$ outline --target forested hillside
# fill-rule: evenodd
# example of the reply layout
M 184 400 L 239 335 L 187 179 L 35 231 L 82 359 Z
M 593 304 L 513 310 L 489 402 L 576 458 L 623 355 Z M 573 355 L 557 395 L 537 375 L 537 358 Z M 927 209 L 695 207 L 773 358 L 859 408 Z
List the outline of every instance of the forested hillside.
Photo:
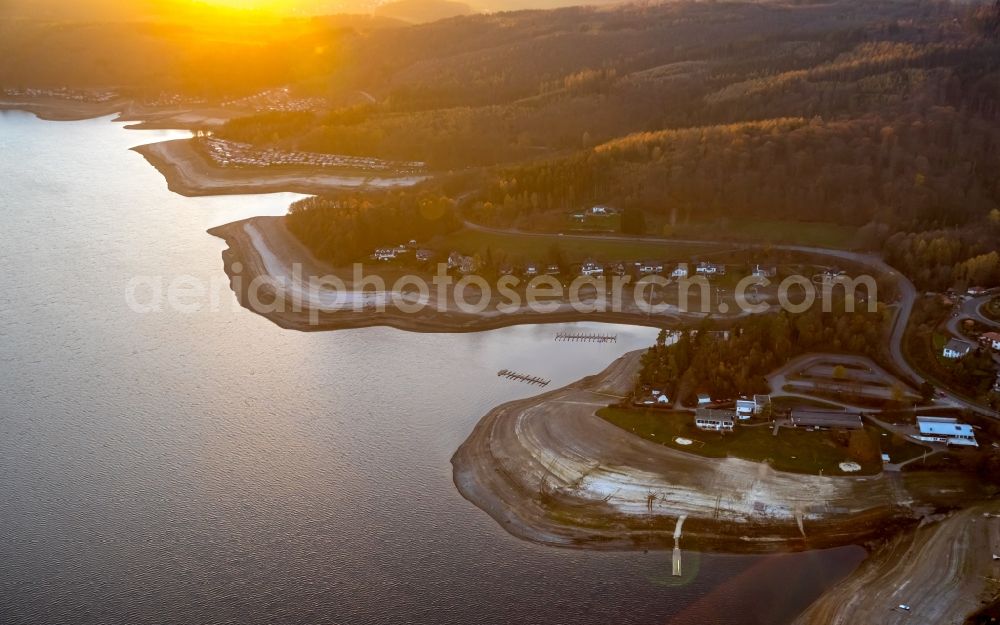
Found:
M 20 85 L 30 74 L 53 84 L 114 85 L 144 93 L 164 89 L 198 97 L 231 98 L 279 86 L 314 103 L 307 110 L 265 111 L 232 120 L 217 135 L 259 146 L 426 162 L 438 178 L 398 206 L 418 206 L 426 194 L 455 198 L 464 216 L 489 225 L 530 229 L 562 223 L 566 215 L 600 202 L 643 215 L 646 233 L 668 235 L 700 224 L 724 235 L 729 223 L 812 221 L 857 227 L 856 246 L 879 250 L 925 288 L 1000 283 L 1000 4 L 912 0 L 882 1 L 842 0 L 829 3 L 661 3 L 469 15 L 414 26 L 354 17 L 289 20 L 278 29 L 238 24 L 230 40 L 205 36 L 204 28 L 163 25 L 30 26 L 47 36 L 7 24 L 0 45 L 0 84 Z M 365 248 L 371 236 L 340 246 L 362 214 L 331 210 L 339 198 L 296 208 L 295 227 L 320 253 L 341 258 L 333 249 Z M 96 40 L 99 54 L 73 55 L 81 40 Z M 376 194 L 361 204 L 376 207 L 387 196 Z M 45 59 L 43 71 L 35 71 L 36 57 Z M 143 68 L 147 55 L 158 60 Z
M 600 203 L 644 212 L 652 234 L 669 234 L 687 224 L 753 220 L 826 221 L 858 228 L 857 246 L 881 250 L 923 288 L 1000 284 L 1000 122 L 1000 43 L 997 39 L 998 7 L 919 2 L 788 6 L 730 4 L 627 7 L 611 11 L 572 9 L 550 13 L 450 20 L 407 32 L 394 46 L 414 50 L 414 61 L 379 85 L 386 93 L 379 103 L 297 116 L 261 117 L 234 121 L 223 132 L 234 138 L 304 148 L 424 160 L 439 168 L 486 167 L 468 190 L 466 216 L 488 225 L 529 229 L 554 221 L 548 217 Z M 441 38 L 419 53 L 411 41 L 450 29 L 462 31 L 458 39 Z M 488 69 L 503 55 L 510 59 L 510 71 Z M 456 51 L 473 34 L 483 47 Z M 508 20 L 504 32 L 494 28 L 499 20 Z
M 424 241 L 456 229 L 459 223 L 454 211 L 454 203 L 446 197 L 429 193 L 397 192 L 386 192 L 376 195 L 354 194 L 337 197 L 313 197 L 300 200 L 292 205 L 287 220 L 289 230 L 310 247 L 317 257 L 336 264 L 344 264 L 367 257 L 375 247 L 396 246 L 412 240 Z

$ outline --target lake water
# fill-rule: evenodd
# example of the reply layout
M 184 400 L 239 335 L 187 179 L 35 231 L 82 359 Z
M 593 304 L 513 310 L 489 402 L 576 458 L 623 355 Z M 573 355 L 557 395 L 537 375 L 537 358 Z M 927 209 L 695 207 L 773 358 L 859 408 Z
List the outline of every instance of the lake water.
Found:
M 292 195 L 188 199 L 172 194 L 156 171 L 128 147 L 186 133 L 126 130 L 106 119 L 67 123 L 44 122 L 22 113 L 0 114 L 0 491 L 0 621 L 3 625 L 128 623 L 341 624 L 591 623 L 782 624 L 858 564 L 864 553 L 858 548 L 762 557 L 685 554 L 686 579 L 671 578 L 670 553 L 599 553 L 543 547 L 514 539 L 456 492 L 448 459 L 490 407 L 539 391 L 495 376 L 501 367 L 527 371 L 562 384 L 601 370 L 618 354 L 653 342 L 655 330 L 617 326 L 618 345 L 554 343 L 554 327 L 530 326 L 476 334 L 432 335 L 377 329 L 307 334 L 286 331 L 236 306 L 228 292 L 216 311 L 135 313 L 126 305 L 125 288 L 134 275 L 222 280 L 221 241 L 204 233 L 208 227 L 255 215 L 284 213 Z

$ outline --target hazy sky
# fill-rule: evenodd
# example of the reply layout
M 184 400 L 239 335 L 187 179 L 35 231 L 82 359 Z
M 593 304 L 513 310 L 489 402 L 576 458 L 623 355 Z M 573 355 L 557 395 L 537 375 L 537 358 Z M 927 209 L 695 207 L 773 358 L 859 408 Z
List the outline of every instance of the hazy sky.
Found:
M 128 18 L 159 17 L 171 15 L 178 6 L 187 6 L 199 4 L 220 7 L 252 8 L 257 7 L 279 8 L 290 13 L 319 13 L 342 12 L 347 7 L 353 7 L 354 11 L 367 12 L 372 3 L 368 0 L 0 0 L 0 9 L 3 13 L 34 17 L 105 20 L 111 18 Z
M 0 15 L 11 15 L 38 18 L 103 21 L 111 19 L 127 19 L 160 18 L 179 14 L 176 7 L 200 4 L 215 7 L 269 8 L 292 14 L 370 13 L 377 6 L 393 0 L 0 0 Z M 617 0 L 458 0 L 477 10 L 497 11 L 506 9 L 549 8 L 578 4 L 610 4 Z

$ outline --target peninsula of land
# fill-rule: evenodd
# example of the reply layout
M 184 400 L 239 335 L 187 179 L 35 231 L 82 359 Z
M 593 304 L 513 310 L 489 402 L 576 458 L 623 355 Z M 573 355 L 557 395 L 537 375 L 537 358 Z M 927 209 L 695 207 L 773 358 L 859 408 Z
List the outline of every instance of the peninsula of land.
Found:
M 619 359 L 601 373 L 561 389 L 499 406 L 485 415 L 453 457 L 455 483 L 461 493 L 515 536 L 543 544 L 594 549 L 649 549 L 673 547 L 675 527 L 684 518 L 680 545 L 697 550 L 733 552 L 761 552 L 811 549 L 878 541 L 917 523 L 940 508 L 968 504 L 979 492 L 972 478 L 954 474 L 886 473 L 862 477 L 840 477 L 785 473 L 764 464 L 734 458 L 714 459 L 683 452 L 638 437 L 596 416 L 597 410 L 625 398 L 633 383 L 641 352 L 633 352 Z
M 643 310 L 632 301 L 626 301 L 619 312 L 579 312 L 567 301 L 551 301 L 552 310 L 540 312 L 532 311 L 524 301 L 518 309 L 503 312 L 497 308 L 502 299 L 496 294 L 482 312 L 469 312 L 458 307 L 452 284 L 441 299 L 434 288 L 426 296 L 413 291 L 397 293 L 370 290 L 335 293 L 329 290 L 312 291 L 306 283 L 308 277 L 334 276 L 342 279 L 349 290 L 354 287 L 350 270 L 332 267 L 320 261 L 289 231 L 282 217 L 257 217 L 212 228 L 209 233 L 226 240 L 228 248 L 223 253 L 224 268 L 241 304 L 284 328 L 306 331 L 320 331 L 375 326 L 387 326 L 410 331 L 429 332 L 471 332 L 532 323 L 558 323 L 583 320 L 657 327 L 693 321 L 705 316 L 699 313 L 684 313 L 675 308 L 653 315 Z M 388 286 L 409 273 L 399 269 L 379 267 L 374 273 Z M 420 306 L 417 312 L 405 312 L 390 302 L 395 297 L 405 305 Z M 470 286 L 465 301 L 478 302 L 479 297 Z M 421 276 L 429 283 L 432 275 Z
M 305 194 L 321 194 L 339 190 L 365 188 L 387 188 L 412 186 L 424 180 L 425 176 L 415 174 L 401 175 L 378 175 L 346 169 L 340 171 L 300 166 L 276 167 L 221 167 L 195 148 L 191 139 L 180 139 L 143 145 L 133 148 L 164 176 L 170 190 L 187 197 L 230 194 L 290 192 Z

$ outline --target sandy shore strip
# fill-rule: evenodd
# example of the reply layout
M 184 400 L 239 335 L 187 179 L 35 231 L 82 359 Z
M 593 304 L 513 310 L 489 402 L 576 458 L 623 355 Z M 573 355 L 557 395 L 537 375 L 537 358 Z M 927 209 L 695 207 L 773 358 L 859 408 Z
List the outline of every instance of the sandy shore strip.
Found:
M 217 165 L 195 148 L 192 139 L 180 139 L 135 147 L 133 150 L 139 153 L 164 176 L 170 190 L 188 197 L 231 194 L 292 192 L 304 194 L 317 194 L 346 189 L 407 187 L 425 180 L 425 176 L 371 176 L 349 171 L 328 172 L 318 168 L 295 167 L 277 168 L 224 168 Z
M 992 557 L 1000 543 L 1000 503 L 995 501 L 955 513 L 944 520 L 901 535 L 877 551 L 856 571 L 826 593 L 799 616 L 793 625 L 853 625 L 863 623 L 877 623 L 889 625 L 913 623 L 960 624 L 985 603 L 997 600 L 1000 563 Z
M 638 350 L 621 358 L 600 374 L 543 395 L 502 405 L 485 415 L 453 457 L 454 479 L 460 492 L 515 536 L 548 545 L 597 549 L 673 548 L 673 533 L 679 517 L 685 517 L 681 548 L 739 553 L 816 549 L 877 540 L 914 525 L 922 517 L 960 495 L 972 499 L 965 477 L 951 475 L 887 474 L 865 477 L 828 477 L 778 472 L 763 464 L 733 458 L 711 459 L 675 450 L 630 434 L 596 416 L 595 411 L 625 394 L 632 383 L 642 353 Z
M 79 121 L 112 115 L 120 112 L 127 104 L 127 100 L 117 99 L 101 102 L 81 101 L 58 98 L 22 97 L 0 95 L 0 110 L 19 110 L 29 112 L 44 120 L 51 121 Z
M 164 177 L 170 190 L 188 197 L 216 195 L 292 192 L 310 195 L 350 189 L 396 188 L 413 186 L 427 179 L 427 175 L 374 175 L 356 170 L 299 166 L 228 168 L 220 167 L 196 149 L 189 138 L 133 147 Z M 116 122 L 132 122 L 127 129 L 179 129 L 202 130 L 218 127 L 242 112 L 217 107 L 171 108 L 145 107 L 123 98 L 100 102 L 95 102 L 50 98 L 0 96 L 0 110 L 23 110 L 48 121 L 77 121 L 113 115 Z
M 0 110 L 20 110 L 32 113 L 41 119 L 51 121 L 78 121 L 115 115 L 114 122 L 132 122 L 125 128 L 136 129 L 212 129 L 222 125 L 233 118 L 253 113 L 248 111 L 208 105 L 200 106 L 146 106 L 124 97 L 119 97 L 101 102 L 54 97 L 0 95 Z
M 127 129 L 172 129 L 211 130 L 221 126 L 230 120 L 251 113 L 233 109 L 209 105 L 194 107 L 185 106 L 159 107 L 146 106 L 130 101 L 121 111 L 114 122 L 128 122 Z
M 287 229 L 283 217 L 256 217 L 211 229 L 209 233 L 224 239 L 229 247 L 223 254 L 224 267 L 240 303 L 246 308 L 269 319 L 281 327 L 305 331 L 319 331 L 376 326 L 388 326 L 416 332 L 466 332 L 490 330 L 519 324 L 560 323 L 584 321 L 618 323 L 657 327 L 678 326 L 699 320 L 699 314 L 683 314 L 671 309 L 656 315 L 648 315 L 633 304 L 625 306 L 621 312 L 580 312 L 567 302 L 561 302 L 553 312 L 534 312 L 524 302 L 516 311 L 502 312 L 495 308 L 501 301 L 498 294 L 484 311 L 477 313 L 464 312 L 456 306 L 451 287 L 447 291 L 443 304 L 439 307 L 436 287 L 431 289 L 429 297 L 418 299 L 416 291 L 402 294 L 407 303 L 423 303 L 421 311 L 405 313 L 390 304 L 382 311 L 374 310 L 374 304 L 391 298 L 393 293 L 348 294 L 345 298 L 321 291 L 313 293 L 297 277 L 337 275 L 351 288 L 352 280 L 347 270 L 334 268 L 318 261 Z M 265 285 L 261 289 L 257 305 L 249 295 L 250 286 L 256 278 L 279 279 L 286 286 L 285 295 L 290 299 L 291 293 L 300 296 L 301 309 L 296 311 L 288 300 L 279 306 L 276 292 Z M 382 266 L 366 267 L 366 275 L 380 275 L 390 287 L 399 277 L 416 273 Z M 367 306 L 355 311 L 353 304 L 360 298 Z M 300 264 L 300 272 L 294 272 L 293 263 Z M 478 295 L 469 294 L 468 299 L 475 302 Z M 421 277 L 430 283 L 430 274 Z

